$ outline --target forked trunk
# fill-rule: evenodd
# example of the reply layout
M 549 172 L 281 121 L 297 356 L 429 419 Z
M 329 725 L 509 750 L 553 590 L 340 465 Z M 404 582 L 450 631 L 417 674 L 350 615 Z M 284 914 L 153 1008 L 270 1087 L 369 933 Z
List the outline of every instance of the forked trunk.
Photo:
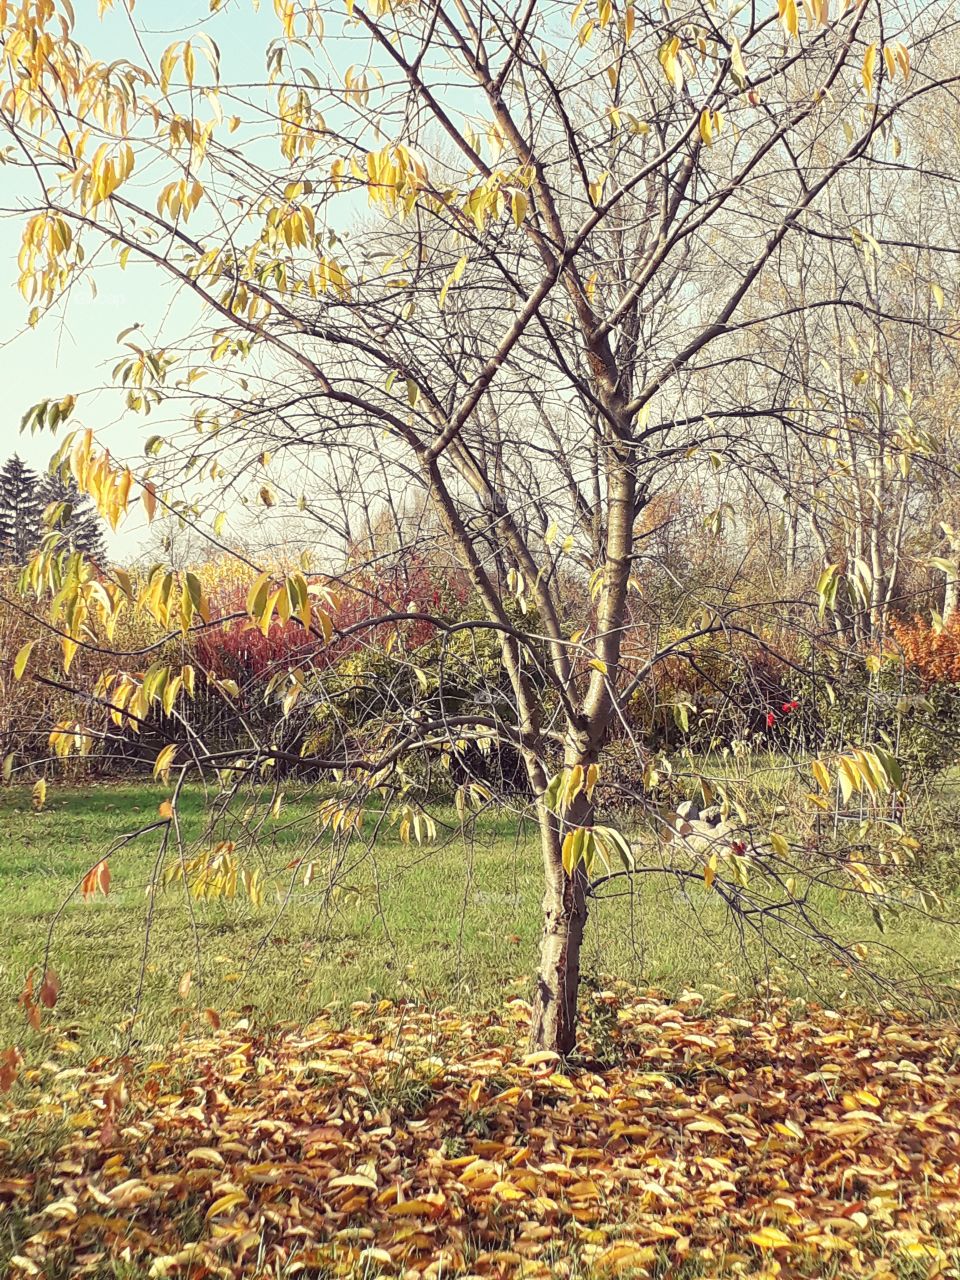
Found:
M 532 1048 L 550 1050 L 567 1057 L 575 1048 L 581 947 L 587 916 L 587 879 L 581 864 L 570 877 L 562 866 L 560 825 L 551 813 L 541 810 L 540 819 L 541 841 L 545 875 L 544 925 L 533 1005 L 531 1044 Z

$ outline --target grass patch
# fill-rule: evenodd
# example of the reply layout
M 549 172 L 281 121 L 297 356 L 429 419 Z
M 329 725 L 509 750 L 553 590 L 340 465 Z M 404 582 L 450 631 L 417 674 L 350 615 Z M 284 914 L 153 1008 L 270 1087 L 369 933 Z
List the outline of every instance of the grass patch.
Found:
M 189 904 L 179 884 L 156 894 L 147 949 L 148 890 L 157 863 L 158 834 L 147 835 L 113 856 L 111 894 L 84 903 L 78 893 L 63 909 L 53 934 L 51 960 L 62 981 L 60 1001 L 46 1025 L 85 1052 L 165 1044 L 209 1009 L 242 1013 L 265 1022 L 303 1022 L 330 1005 L 347 1012 L 354 1001 L 398 997 L 473 1010 L 501 1008 L 505 997 L 527 997 L 540 928 L 540 865 L 535 833 L 507 814 L 481 820 L 466 843 L 456 834 L 453 814 L 435 849 L 403 845 L 389 827 L 365 857 L 343 856 L 335 892 L 327 873 L 287 894 L 296 858 L 315 858 L 324 868 L 336 861 L 328 837 L 319 837 L 313 817 L 316 798 L 291 798 L 243 857 L 270 872 L 264 904 L 254 908 L 245 897 Z M 606 982 L 611 975 L 673 996 L 693 988 L 709 1003 L 772 989 L 836 1004 L 864 997 L 847 972 L 810 943 L 771 923 L 767 948 L 740 938 L 717 894 L 696 883 L 681 891 L 666 877 L 644 874 L 630 892 L 593 905 L 582 958 L 587 979 Z M 41 964 L 50 923 L 84 874 L 116 837 L 153 817 L 164 793 L 156 786 L 127 784 L 51 790 L 48 808 L 33 813 L 27 790 L 9 789 L 0 794 L 0 1044 L 24 1040 L 23 1014 L 15 1004 L 28 968 Z M 952 926 L 903 917 L 881 935 L 862 901 L 824 889 L 815 902 L 833 933 L 866 945 L 873 965 L 893 983 L 920 970 L 947 986 L 960 980 L 960 962 Z M 197 787 L 183 796 L 184 833 L 189 840 L 202 831 L 204 797 Z M 951 887 L 945 904 L 947 915 L 960 915 L 960 889 Z M 142 975 L 143 990 L 135 1025 L 129 1023 Z

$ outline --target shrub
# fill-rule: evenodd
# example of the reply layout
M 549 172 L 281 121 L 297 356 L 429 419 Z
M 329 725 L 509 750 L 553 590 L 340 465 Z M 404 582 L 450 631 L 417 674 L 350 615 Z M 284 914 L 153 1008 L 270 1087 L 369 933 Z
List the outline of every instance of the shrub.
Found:
M 117 657 L 85 648 L 78 651 L 66 679 L 57 655 L 60 641 L 55 632 L 37 625 L 30 600 L 19 596 L 16 572 L 9 570 L 0 572 L 0 651 L 6 660 L 0 663 L 0 758 L 13 755 L 17 776 L 42 774 L 52 756 L 50 733 L 56 726 L 68 723 L 88 732 L 86 752 L 70 755 L 64 767 L 75 776 L 106 769 L 138 768 L 154 757 L 158 748 L 148 725 L 140 736 L 117 727 L 110 719 L 109 709 L 93 697 L 76 695 L 72 688 L 92 690 L 103 672 L 116 666 Z M 146 616 L 125 610 L 120 616 L 112 642 L 132 671 L 161 656 L 162 651 L 148 649 L 162 638 L 159 628 Z M 25 674 L 20 681 L 14 679 L 13 664 L 18 651 L 29 641 L 35 642 Z M 181 650 L 180 642 L 169 642 L 169 651 Z

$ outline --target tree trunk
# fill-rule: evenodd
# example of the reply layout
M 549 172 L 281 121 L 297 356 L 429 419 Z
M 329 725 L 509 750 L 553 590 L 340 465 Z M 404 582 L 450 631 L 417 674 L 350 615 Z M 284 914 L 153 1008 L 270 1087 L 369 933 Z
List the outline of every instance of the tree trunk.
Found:
M 561 851 L 563 823 L 540 805 L 541 845 L 545 878 L 545 890 L 543 902 L 544 924 L 534 998 L 530 1040 L 533 1048 L 554 1051 L 567 1057 L 575 1049 L 580 968 L 580 952 L 587 915 L 587 877 L 581 864 L 570 877 L 563 868 Z
M 945 578 L 942 613 L 942 617 L 945 623 L 956 613 L 960 596 L 960 579 L 947 573 Z

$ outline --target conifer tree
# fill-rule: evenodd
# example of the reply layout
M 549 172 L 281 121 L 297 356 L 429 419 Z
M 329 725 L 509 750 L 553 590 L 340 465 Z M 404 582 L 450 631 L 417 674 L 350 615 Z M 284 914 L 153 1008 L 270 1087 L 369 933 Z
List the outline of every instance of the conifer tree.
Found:
M 0 562 L 23 564 L 36 547 L 41 537 L 41 503 L 37 477 L 15 453 L 0 469 Z

